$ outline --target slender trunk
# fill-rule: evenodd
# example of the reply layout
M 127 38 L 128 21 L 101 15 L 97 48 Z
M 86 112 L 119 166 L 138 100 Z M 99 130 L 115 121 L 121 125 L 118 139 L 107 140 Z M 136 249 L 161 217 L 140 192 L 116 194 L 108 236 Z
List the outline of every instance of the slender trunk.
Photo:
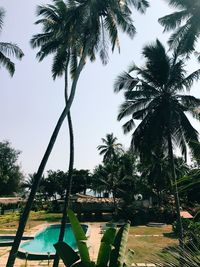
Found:
M 16 259 L 18 250 L 24 231 L 28 218 L 34 199 L 40 181 L 47 162 L 52 150 L 63 122 L 68 113 L 74 98 L 76 90 L 77 83 L 81 72 L 83 68 L 85 63 L 85 59 L 87 54 L 88 46 L 86 45 L 78 66 L 76 72 L 71 88 L 71 92 L 69 98 L 65 107 L 60 117 L 54 130 L 47 148 L 39 167 L 36 175 L 34 181 L 30 194 L 27 201 L 23 212 L 20 218 L 19 224 L 13 244 L 8 259 L 6 266 L 7 267 L 13 267 Z
M 115 216 L 117 214 L 117 210 L 116 197 L 116 191 L 114 188 L 112 191 L 113 197 L 114 211 Z
M 59 242 L 63 241 L 65 232 L 65 228 L 67 220 L 67 211 L 69 207 L 69 203 L 71 191 L 72 183 L 73 166 L 74 162 L 74 141 L 73 128 L 70 111 L 69 110 L 68 116 L 67 114 L 69 132 L 70 142 L 70 156 L 68 172 L 67 180 L 65 186 L 66 193 L 65 194 L 64 205 L 63 210 L 63 214 L 61 222 L 61 226 L 59 236 Z M 67 104 L 68 95 L 67 91 L 68 85 L 68 71 L 66 67 L 65 76 L 65 99 Z M 58 267 L 59 261 L 59 257 L 57 253 L 56 253 L 53 264 L 53 267 Z M 67 64 L 68 65 L 69 58 L 68 57 Z
M 65 229 L 67 218 L 67 211 L 69 207 L 70 198 L 72 183 L 73 166 L 74 160 L 74 144 L 73 131 L 71 117 L 69 111 L 68 116 L 68 120 L 70 136 L 70 160 L 69 164 L 68 177 L 66 187 L 66 192 L 64 201 L 63 214 L 61 222 L 61 227 L 58 242 L 63 241 L 64 237 Z M 53 267 L 57 267 L 59 263 L 59 257 L 57 253 L 56 253 L 53 265 Z
M 174 159 L 172 145 L 171 135 L 172 134 L 168 133 L 168 143 L 169 155 L 169 159 L 171 167 L 172 180 L 173 184 L 173 191 L 175 202 L 176 211 L 177 215 L 177 218 L 179 230 L 179 244 L 183 249 L 184 244 L 184 240 L 183 229 L 181 217 L 180 212 L 180 204 L 178 190 L 176 176 L 174 163 Z

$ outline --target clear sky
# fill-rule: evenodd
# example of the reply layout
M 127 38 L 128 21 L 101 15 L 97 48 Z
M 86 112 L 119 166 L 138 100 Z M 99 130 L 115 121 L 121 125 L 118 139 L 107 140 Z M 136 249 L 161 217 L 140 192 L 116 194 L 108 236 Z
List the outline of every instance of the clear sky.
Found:
M 47 58 L 40 64 L 35 57 L 37 50 L 33 50 L 29 43 L 32 35 L 40 32 L 40 27 L 33 24 L 37 19 L 35 12 L 37 5 L 52 2 L 45 0 L 26 1 L 28 0 L 1 0 L 0 4 L 6 11 L 3 30 L 0 37 L 0 41 L 17 43 L 23 51 L 25 55 L 22 61 L 16 61 L 16 71 L 13 78 L 10 77 L 7 71 L 2 68 L 0 78 L 1 87 L 0 94 L 0 120 L 1 124 L 0 141 L 5 140 L 9 140 L 15 148 L 22 151 L 19 161 L 25 174 L 36 172 L 44 153 L 52 132 L 59 116 L 64 106 L 64 100 L 63 91 L 64 83 L 62 78 L 53 81 L 51 77 L 51 72 L 52 58 Z M 143 62 L 141 55 L 141 50 L 144 44 L 153 41 L 158 37 L 165 45 L 168 35 L 162 33 L 162 27 L 158 24 L 157 19 L 162 16 L 170 13 L 169 8 L 164 0 L 150 0 L 151 8 L 150 7 L 145 15 L 139 15 L 135 10 L 133 16 L 137 30 L 137 34 L 132 41 L 126 35 L 121 35 L 120 43 L 121 47 L 121 53 L 116 52 L 110 55 L 110 60 L 107 66 L 102 66 L 98 58 L 93 64 L 88 62 L 82 74 L 78 84 L 77 93 L 72 108 L 72 116 L 74 125 L 75 143 L 75 168 L 79 169 L 82 168 L 92 170 L 103 159 L 98 154 L 97 147 L 101 142 L 101 138 L 107 134 L 113 132 L 126 149 L 130 146 L 131 134 L 125 136 L 121 128 L 122 122 L 118 122 L 116 118 L 119 106 L 123 99 L 121 94 L 116 95 L 113 91 L 113 84 L 116 76 L 126 69 L 132 61 L 139 65 Z M 67 120 L 63 126 L 45 170 L 51 169 L 54 170 L 60 169 L 64 171 L 68 170 L 69 141 L 67 124 Z M 191 92 L 200 98 L 200 89 L 198 94 L 197 88 Z M 194 63 L 190 63 L 189 69 L 194 67 Z

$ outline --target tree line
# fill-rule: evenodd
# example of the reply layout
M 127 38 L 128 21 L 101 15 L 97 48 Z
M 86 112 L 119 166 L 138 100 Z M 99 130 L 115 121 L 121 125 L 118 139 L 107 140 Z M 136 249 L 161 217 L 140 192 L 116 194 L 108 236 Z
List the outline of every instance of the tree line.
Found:
M 164 26 L 164 31 L 173 31 L 168 42 L 170 53 L 166 52 L 164 45 L 158 40 L 151 44 L 144 47 L 142 53 L 144 60 L 144 66 L 140 67 L 133 65 L 129 70 L 118 77 L 114 87 L 116 92 L 123 90 L 125 99 L 118 116 L 119 120 L 127 116 L 132 116 L 123 127 L 125 133 L 132 131 L 135 126 L 135 120 L 139 120 L 140 124 L 136 128 L 132 135 L 131 148 L 138 153 L 142 163 L 151 162 L 153 158 L 160 155 L 169 162 L 170 169 L 170 181 L 172 186 L 180 228 L 179 235 L 180 245 L 183 245 L 183 233 L 180 215 L 180 203 L 177 185 L 177 177 L 175 165 L 174 150 L 175 146 L 179 147 L 182 154 L 185 158 L 189 147 L 194 158 L 198 159 L 199 145 L 198 133 L 191 124 L 186 114 L 191 114 L 194 118 L 199 119 L 199 99 L 183 92 L 190 90 L 194 81 L 199 80 L 199 69 L 192 73 L 187 74 L 185 67 L 187 61 L 194 52 L 199 61 L 199 54 L 196 50 L 200 30 L 199 23 L 199 0 L 166 0 L 169 5 L 176 10 L 173 13 L 160 18 L 159 23 Z M 68 117 L 71 144 L 70 149 L 69 179 L 66 183 L 65 206 L 63 212 L 61 232 L 59 240 L 63 240 L 63 231 L 66 220 L 66 210 L 68 205 L 72 179 L 73 161 L 74 156 L 73 149 L 73 134 L 70 115 L 69 111 L 75 96 L 77 84 L 81 73 L 88 59 L 94 61 L 98 53 L 104 65 L 108 60 L 108 43 L 112 49 L 119 48 L 119 41 L 118 30 L 122 31 L 133 39 L 136 31 L 133 21 L 133 8 L 144 13 L 149 6 L 150 1 L 144 0 L 137 1 L 133 0 L 115 1 L 111 0 L 101 1 L 92 1 L 86 0 L 68 1 L 54 0 L 52 4 L 38 7 L 37 12 L 39 18 L 36 23 L 42 25 L 42 33 L 34 35 L 31 41 L 32 48 L 39 48 L 37 56 L 40 61 L 49 55 L 53 53 L 52 78 L 64 75 L 65 81 L 65 100 L 66 104 L 59 118 L 37 172 L 23 213 L 21 217 L 14 243 L 11 250 L 7 265 L 9 267 L 13 266 L 17 252 L 31 208 L 47 162 L 61 127 L 66 117 Z M 21 58 L 22 54 L 18 47 L 7 46 L 17 58 Z M 9 60 L 0 54 L 1 64 L 10 69 L 8 64 Z M 68 71 L 72 82 L 68 89 Z M 57 256 L 53 267 L 58 266 L 59 260 Z M 2 53 L 7 51 L 4 46 L 0 46 Z M 2 27 L 3 12 L 0 21 Z

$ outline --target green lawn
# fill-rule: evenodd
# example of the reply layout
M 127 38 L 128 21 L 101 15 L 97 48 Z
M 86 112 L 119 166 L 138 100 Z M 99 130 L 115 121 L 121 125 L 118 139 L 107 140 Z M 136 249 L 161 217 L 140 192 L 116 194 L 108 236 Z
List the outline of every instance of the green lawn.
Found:
M 168 234 L 172 231 L 172 226 L 168 225 L 161 228 L 155 227 L 131 227 L 128 242 L 127 247 L 135 251 L 134 262 L 138 262 L 142 263 L 152 262 L 152 258 L 155 257 L 156 254 L 160 253 L 164 253 L 163 249 L 170 246 L 177 245 L 178 243 L 177 239 L 167 236 L 171 236 L 166 234 Z M 136 237 L 133 235 L 163 235 L 161 234 L 165 234 L 167 235 L 165 236 L 160 236 L 156 237 L 144 236 Z
M 176 239 L 172 238 L 169 234 L 172 230 L 172 228 L 169 224 L 161 228 L 157 227 L 147 227 L 143 226 L 135 227 L 131 227 L 130 231 L 129 236 L 127 247 L 132 249 L 135 251 L 134 262 L 151 262 L 152 256 L 158 253 L 164 253 L 163 248 L 174 245 L 178 243 Z M 63 215 L 56 213 L 49 213 L 42 211 L 38 212 L 31 212 L 29 220 L 25 229 L 29 229 L 45 222 L 60 222 L 61 216 Z M 8 214 L 0 216 L 0 234 L 8 233 L 9 234 L 14 234 L 18 225 L 19 214 L 14 213 L 12 214 Z M 166 233 L 166 236 L 152 237 L 146 236 L 136 237 L 133 235 L 161 235 Z
M 60 222 L 60 220 L 62 216 L 62 214 L 54 213 L 48 213 L 44 211 L 40 211 L 38 212 L 31 212 L 30 215 L 28 222 L 26 226 L 26 229 L 29 229 L 33 227 L 43 223 L 46 222 L 52 223 L 56 222 Z M 10 214 L 0 215 L 0 228 L 1 234 L 6 233 L 15 233 L 16 230 L 18 225 L 19 217 L 19 213 L 12 213 Z

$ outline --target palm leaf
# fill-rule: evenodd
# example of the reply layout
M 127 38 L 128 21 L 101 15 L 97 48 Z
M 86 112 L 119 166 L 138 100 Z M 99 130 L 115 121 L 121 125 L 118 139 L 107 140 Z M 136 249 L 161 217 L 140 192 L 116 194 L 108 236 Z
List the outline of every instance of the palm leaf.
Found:
M 21 49 L 15 44 L 10 43 L 0 42 L 0 52 L 4 54 L 9 57 L 9 56 L 13 56 L 17 58 L 17 59 L 21 59 L 24 55 Z
M 15 71 L 15 66 L 13 62 L 7 57 L 5 56 L 0 52 L 0 65 L 6 66 L 4 67 L 7 69 L 11 76 L 13 76 L 13 75 Z
M 190 17 L 190 15 L 186 10 L 182 10 L 184 11 L 175 12 L 169 15 L 165 16 L 161 18 L 160 17 L 158 21 L 163 27 L 164 25 L 164 31 L 168 31 L 176 29 L 179 25 L 180 26 L 183 21 L 189 17 Z
M 0 8 L 0 31 L 2 29 L 3 25 L 3 21 L 5 14 L 5 12 L 3 8 Z

